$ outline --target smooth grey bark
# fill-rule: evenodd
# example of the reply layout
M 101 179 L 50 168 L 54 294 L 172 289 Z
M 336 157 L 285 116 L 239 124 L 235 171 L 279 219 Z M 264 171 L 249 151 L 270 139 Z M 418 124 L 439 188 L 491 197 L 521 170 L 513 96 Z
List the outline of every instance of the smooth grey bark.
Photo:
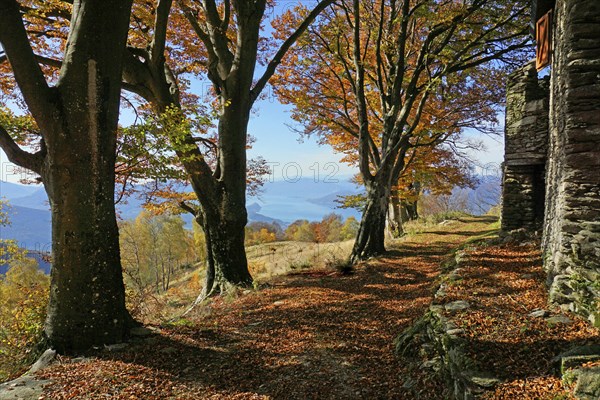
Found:
M 391 237 L 398 238 L 404 235 L 404 229 L 403 225 L 407 218 L 405 218 L 404 208 L 402 206 L 402 201 L 394 191 L 390 198 L 387 219 L 387 223 L 388 231 Z
M 397 194 L 392 194 L 390 197 L 387 220 L 387 225 L 390 236 L 397 238 L 401 237 L 405 234 L 404 227 L 404 223 L 418 219 L 418 202 L 416 201 L 412 202 L 399 198 Z
M 0 39 L 26 103 L 40 130 L 42 147 L 36 154 L 20 149 L 4 129 L 0 129 L 0 144 L 12 162 L 38 173 L 48 194 L 52 211 L 52 269 L 49 305 L 45 331 L 51 346 L 62 353 L 77 353 L 98 345 L 120 342 L 126 339 L 129 329 L 134 322 L 126 309 L 114 201 L 114 174 L 122 57 L 128 30 L 131 1 L 103 0 L 80 0 L 73 3 L 73 17 L 58 81 L 53 88 L 47 84 L 27 36 L 16 0 L 0 0 Z
M 385 253 L 385 228 L 388 205 L 390 195 L 389 186 L 381 182 L 376 181 L 367 183 L 367 202 L 362 217 L 358 232 L 349 261 L 353 264 L 361 260 L 381 255 Z

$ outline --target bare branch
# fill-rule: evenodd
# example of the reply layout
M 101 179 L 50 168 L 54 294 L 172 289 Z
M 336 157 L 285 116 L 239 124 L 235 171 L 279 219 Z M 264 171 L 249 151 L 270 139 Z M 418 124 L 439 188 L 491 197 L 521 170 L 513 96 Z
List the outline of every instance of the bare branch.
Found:
M 269 63 L 265 71 L 261 77 L 256 83 L 251 92 L 251 101 L 254 102 L 258 97 L 274 73 L 277 67 L 281 62 L 281 61 L 290 48 L 307 29 L 310 25 L 323 10 L 331 4 L 332 4 L 334 0 L 322 0 L 317 5 L 303 21 L 293 34 L 286 39 L 273 58 Z
M 158 0 L 158 1 L 154 26 L 154 36 L 150 48 L 151 48 L 150 53 L 152 61 L 156 63 L 159 60 L 164 60 L 164 55 L 168 22 L 170 12 L 172 5 L 172 0 Z
M 10 63 L 17 83 L 32 114 L 40 126 L 49 126 L 53 121 L 53 115 L 56 110 L 51 100 L 52 96 L 50 89 L 39 66 L 25 30 L 17 1 L 13 0 L 0 0 L 0 41 Z
M 24 150 L 14 141 L 4 127 L 0 126 L 0 146 L 5 153 L 10 161 L 17 165 L 28 169 L 41 175 L 42 164 L 45 156 L 45 146 L 42 146 L 41 150 L 35 153 L 31 153 Z
M 354 64 L 356 73 L 356 87 L 355 94 L 357 102 L 357 107 L 359 122 L 359 167 L 365 183 L 373 178 L 369 165 L 370 138 L 368 114 L 365 92 L 364 71 L 364 65 L 361 59 L 360 11 L 360 4 L 359 0 L 353 0 L 354 46 Z

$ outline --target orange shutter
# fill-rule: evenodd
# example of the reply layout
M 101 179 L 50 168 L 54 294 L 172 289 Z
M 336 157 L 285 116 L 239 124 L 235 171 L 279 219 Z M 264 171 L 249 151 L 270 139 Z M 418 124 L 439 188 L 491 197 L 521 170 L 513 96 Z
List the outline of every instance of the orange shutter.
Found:
M 551 44 L 552 36 L 552 10 L 550 10 L 539 19 L 536 23 L 536 68 L 538 71 L 550 64 L 551 58 L 552 42 Z

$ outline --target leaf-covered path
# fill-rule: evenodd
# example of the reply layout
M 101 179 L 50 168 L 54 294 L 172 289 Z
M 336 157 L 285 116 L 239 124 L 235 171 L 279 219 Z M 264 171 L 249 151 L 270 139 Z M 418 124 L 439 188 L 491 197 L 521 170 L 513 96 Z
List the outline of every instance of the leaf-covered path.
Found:
M 443 398 L 443 384 L 419 368 L 410 392 L 403 387 L 410 372 L 407 361 L 394 356 L 394 339 L 430 306 L 440 263 L 451 250 L 472 237 L 490 232 L 490 219 L 480 218 L 436 227 L 434 232 L 416 235 L 398 242 L 389 256 L 363 265 L 350 277 L 327 271 L 314 271 L 275 279 L 270 288 L 251 292 L 235 298 L 220 298 L 197 310 L 196 314 L 178 324 L 160 328 L 160 333 L 118 350 L 102 350 L 83 359 L 61 358 L 61 362 L 43 373 L 44 377 L 53 379 L 53 383 L 45 388 L 44 399 L 171 399 L 428 399 Z

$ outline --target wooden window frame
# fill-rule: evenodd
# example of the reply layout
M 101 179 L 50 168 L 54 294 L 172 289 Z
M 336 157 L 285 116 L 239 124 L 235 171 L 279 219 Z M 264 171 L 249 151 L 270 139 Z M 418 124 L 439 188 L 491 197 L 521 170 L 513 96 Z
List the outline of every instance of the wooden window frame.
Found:
M 553 11 L 552 9 L 537 20 L 536 25 L 536 69 L 539 71 L 551 64 L 552 48 L 552 33 Z

